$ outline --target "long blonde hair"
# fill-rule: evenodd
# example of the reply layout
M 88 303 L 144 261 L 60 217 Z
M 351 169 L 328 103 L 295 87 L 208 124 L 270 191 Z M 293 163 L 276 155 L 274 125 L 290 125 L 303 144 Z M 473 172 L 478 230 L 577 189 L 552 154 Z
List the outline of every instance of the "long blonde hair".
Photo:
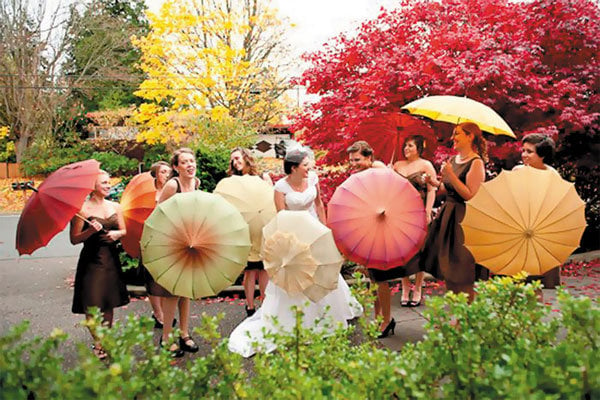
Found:
M 240 147 L 235 147 L 230 153 L 230 155 L 237 151 L 240 152 L 244 161 L 246 170 L 246 174 L 251 175 L 258 175 L 258 172 L 254 158 L 248 149 Z M 234 168 L 233 161 L 230 159 L 228 173 L 229 176 L 236 175 L 243 175 L 245 171 L 239 171 Z

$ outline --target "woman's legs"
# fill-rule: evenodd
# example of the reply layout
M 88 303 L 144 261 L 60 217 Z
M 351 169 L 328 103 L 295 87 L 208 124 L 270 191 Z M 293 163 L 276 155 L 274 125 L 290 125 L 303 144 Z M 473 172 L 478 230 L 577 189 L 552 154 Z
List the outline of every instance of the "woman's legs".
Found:
M 265 294 L 267 283 L 268 285 L 269 277 L 267 271 L 263 269 L 264 270 L 258 270 L 258 274 L 259 288 L 261 297 L 264 301 Z
M 157 321 L 162 324 L 164 323 L 164 318 L 162 306 L 162 300 L 163 298 L 159 296 L 149 295 L 148 294 L 149 301 L 151 305 L 153 312 L 153 314 Z
M 424 272 L 419 272 L 415 274 L 415 286 L 414 288 L 412 301 L 419 304 L 422 298 L 422 286 L 424 278 Z
M 256 283 L 257 275 L 257 270 L 246 270 L 244 273 L 244 279 L 243 283 L 246 300 L 247 309 L 251 310 L 255 309 L 254 300 L 255 287 Z
M 103 349 L 98 339 L 95 334 L 95 332 L 89 329 L 91 335 L 94 341 L 93 350 L 96 356 L 100 359 L 105 359 L 107 356 L 106 352 Z M 103 319 L 102 324 L 107 326 L 111 329 L 113 323 L 114 313 L 113 308 L 103 312 Z M 92 318 L 91 314 L 86 314 L 86 320 Z
M 163 312 L 164 320 L 163 325 L 163 329 L 161 341 L 167 343 L 170 335 L 172 331 L 172 325 L 174 318 L 177 305 L 179 301 L 179 297 L 164 297 L 162 301 Z M 174 348 L 169 349 L 174 351 Z
M 382 331 L 387 327 L 390 322 L 391 318 L 391 291 L 388 282 L 378 282 L 377 297 L 379 305 L 380 314 L 383 319 L 380 329 Z
M 179 297 L 179 303 L 178 301 L 179 309 L 180 323 L 181 337 L 190 337 L 189 330 L 189 322 L 191 302 L 189 298 L 183 297 Z
M 410 293 L 411 283 L 409 278 L 408 276 L 402 278 L 402 293 L 401 302 L 402 306 L 406 306 L 410 300 Z

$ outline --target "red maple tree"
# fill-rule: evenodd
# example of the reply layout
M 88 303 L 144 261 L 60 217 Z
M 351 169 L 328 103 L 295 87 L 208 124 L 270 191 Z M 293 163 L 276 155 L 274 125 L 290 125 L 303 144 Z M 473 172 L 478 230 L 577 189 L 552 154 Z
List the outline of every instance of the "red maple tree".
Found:
M 426 95 L 449 94 L 469 97 L 482 102 L 496 110 L 511 126 L 518 137 L 533 132 L 550 134 L 560 142 L 570 135 L 580 136 L 578 141 L 587 141 L 597 147 L 584 149 L 588 152 L 598 151 L 598 133 L 600 125 L 600 8 L 596 2 L 584 0 L 536 0 L 528 2 L 515 2 L 503 0 L 451 0 L 433 1 L 401 0 L 397 9 L 390 11 L 382 10 L 378 18 L 361 24 L 356 35 L 341 35 L 324 46 L 322 50 L 305 56 L 311 66 L 296 82 L 307 86 L 307 92 L 320 95 L 320 100 L 295 117 L 294 130 L 304 129 L 303 140 L 313 147 L 328 150 L 323 162 L 334 164 L 346 159 L 345 149 L 356 139 L 356 130 L 360 122 L 380 112 L 398 111 L 402 105 Z M 504 147 L 501 141 L 491 148 L 491 156 L 513 162 L 519 158 L 514 143 Z M 436 122 L 435 127 L 442 142 L 448 137 L 451 127 Z
M 320 100 L 294 117 L 293 131 L 303 130 L 303 140 L 314 148 L 328 150 L 321 162 L 335 164 L 346 160 L 345 150 L 357 137 L 357 128 L 361 122 L 381 112 L 398 112 L 401 106 L 422 96 L 446 94 L 469 97 L 487 104 L 505 119 L 519 137 L 534 132 L 549 134 L 558 142 L 558 159 L 555 163 L 563 177 L 574 182 L 580 195 L 587 203 L 586 211 L 588 226 L 581 245 L 583 249 L 596 249 L 600 240 L 600 168 L 598 161 L 600 149 L 600 6 L 594 0 L 534 0 L 525 2 L 501 0 L 400 0 L 395 10 L 382 10 L 378 18 L 363 23 L 354 35 L 341 35 L 327 43 L 320 51 L 304 56 L 311 66 L 295 81 L 307 87 L 308 93 L 320 95 Z M 502 139 L 490 144 L 492 174 L 502 167 L 510 168 L 520 159 L 518 142 L 506 142 Z M 441 144 L 449 138 L 452 126 L 442 123 L 432 123 Z M 439 145 L 433 160 L 435 164 L 446 158 L 450 149 Z

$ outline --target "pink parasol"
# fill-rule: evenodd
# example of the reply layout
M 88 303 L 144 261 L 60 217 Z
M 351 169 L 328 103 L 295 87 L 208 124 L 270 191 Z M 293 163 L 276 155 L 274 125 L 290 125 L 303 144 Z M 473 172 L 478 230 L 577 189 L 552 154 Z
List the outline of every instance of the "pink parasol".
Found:
M 391 170 L 371 168 L 365 171 L 354 174 L 337 188 L 328 205 L 328 226 L 332 229 L 335 241 L 340 251 L 350 260 L 370 268 L 385 270 L 405 264 L 416 254 L 424 242 L 426 233 L 426 220 L 425 211 L 421 197 L 409 181 Z

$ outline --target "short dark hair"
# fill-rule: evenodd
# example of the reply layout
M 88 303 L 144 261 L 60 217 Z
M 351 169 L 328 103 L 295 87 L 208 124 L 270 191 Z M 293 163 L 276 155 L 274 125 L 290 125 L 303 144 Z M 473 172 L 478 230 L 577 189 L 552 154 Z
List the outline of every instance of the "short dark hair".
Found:
M 552 163 L 554 158 L 555 152 L 555 143 L 553 139 L 546 135 L 541 134 L 537 133 L 533 133 L 527 135 L 522 138 L 522 143 L 528 143 L 534 145 L 536 152 L 539 157 L 543 159 L 544 163 L 548 164 Z
M 348 154 L 358 152 L 363 156 L 369 158 L 373 159 L 374 155 L 374 152 L 372 148 L 366 141 L 361 140 L 354 143 L 350 146 L 348 147 L 346 151 Z
M 283 163 L 285 175 L 288 175 L 292 173 L 292 167 L 298 167 L 300 164 L 300 162 L 296 162 L 287 160 L 284 160 L 284 165 Z
M 420 157 L 423 153 L 425 146 L 425 138 L 421 135 L 411 135 L 407 137 L 406 137 L 403 143 L 403 149 L 409 141 L 413 141 L 414 142 L 417 149 L 418 154 Z

